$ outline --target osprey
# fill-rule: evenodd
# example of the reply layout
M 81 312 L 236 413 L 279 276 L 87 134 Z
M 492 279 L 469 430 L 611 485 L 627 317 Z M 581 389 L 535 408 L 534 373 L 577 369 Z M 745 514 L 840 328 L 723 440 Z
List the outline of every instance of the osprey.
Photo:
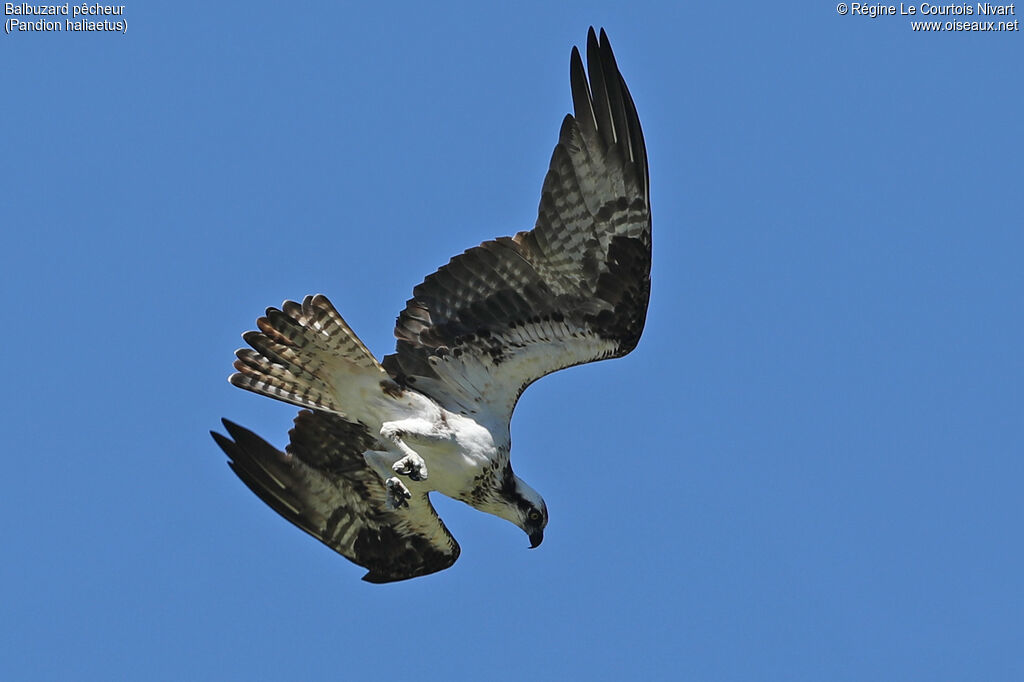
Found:
M 243 338 L 252 348 L 237 350 L 232 385 L 302 407 L 283 453 L 245 428 L 223 419 L 229 437 L 211 431 L 234 472 L 260 498 L 288 520 L 369 572 L 362 579 L 382 584 L 444 570 L 455 562 L 461 550 L 435 511 L 427 494 L 434 490 L 512 522 L 528 535 L 532 548 L 540 545 L 549 515 L 543 498 L 513 472 L 510 462 L 510 419 L 520 394 L 534 381 L 561 368 L 626 355 L 637 345 L 644 326 L 650 291 L 651 227 L 647 157 L 638 115 L 603 29 L 598 39 L 591 27 L 587 43 L 588 74 L 576 47 L 571 52 L 570 77 L 574 114 L 565 116 L 543 185 L 538 217 L 534 229 L 483 243 L 460 254 L 417 286 L 396 322 L 397 351 L 378 362 L 323 294 L 271 308 Z

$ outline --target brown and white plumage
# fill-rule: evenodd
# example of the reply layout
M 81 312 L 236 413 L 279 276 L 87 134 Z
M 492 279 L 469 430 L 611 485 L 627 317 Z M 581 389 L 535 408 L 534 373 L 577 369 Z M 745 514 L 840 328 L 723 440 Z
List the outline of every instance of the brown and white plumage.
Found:
M 213 437 L 231 459 L 230 466 L 246 485 L 272 508 L 292 523 L 349 559 L 370 570 L 362 579 L 378 583 L 405 579 L 431 573 L 449 567 L 459 557 L 460 547 L 439 518 L 425 493 L 410 501 L 408 509 L 394 511 L 386 508 L 384 491 L 376 474 L 366 466 L 362 453 L 373 446 L 375 440 L 365 427 L 330 414 L 304 410 L 299 413 L 289 434 L 291 442 L 283 453 L 250 431 L 227 420 L 222 422 L 231 439 L 215 432 Z
M 417 286 L 396 324 L 397 349 L 379 364 L 323 295 L 269 309 L 254 331 L 243 336 L 252 349 L 239 350 L 233 385 L 318 411 L 299 413 L 285 454 L 239 426 L 224 422 L 234 440 L 214 434 L 239 477 L 275 510 L 349 559 L 370 569 L 368 580 L 384 581 L 416 576 L 445 568 L 457 559 L 459 549 L 430 505 L 427 494 L 434 489 L 523 527 L 536 547 L 548 518 L 541 496 L 511 472 L 508 427 L 519 394 L 533 381 L 558 369 L 630 353 L 643 331 L 650 289 L 651 227 L 647 157 L 638 116 L 603 29 L 599 39 L 591 28 L 587 45 L 588 76 L 577 48 L 572 48 L 570 78 L 575 115 L 566 115 L 543 185 L 537 223 L 532 230 L 488 241 L 457 256 Z
M 472 414 L 488 411 L 497 421 L 508 420 L 521 391 L 535 380 L 560 368 L 627 354 L 638 343 L 644 324 L 650 288 L 651 226 L 648 171 L 644 141 L 636 110 L 602 29 L 600 43 L 591 28 L 588 40 L 589 85 L 578 50 L 573 47 L 570 70 L 575 116 L 565 116 L 545 180 L 535 229 L 487 242 L 458 255 L 416 287 L 396 323 L 397 352 L 384 358 L 383 366 L 401 382 L 412 385 L 450 409 Z

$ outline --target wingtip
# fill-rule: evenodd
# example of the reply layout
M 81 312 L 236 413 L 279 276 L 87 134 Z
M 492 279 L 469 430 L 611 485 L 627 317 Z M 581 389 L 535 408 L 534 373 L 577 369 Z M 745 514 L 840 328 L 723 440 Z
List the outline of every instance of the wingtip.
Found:
M 611 68 L 611 73 L 618 74 L 621 80 L 621 74 L 619 71 L 616 58 L 608 37 L 603 28 L 602 30 L 601 28 L 599 45 L 600 47 L 600 53 Z
M 227 432 L 229 436 L 234 437 L 234 430 L 238 428 L 236 424 L 225 418 L 221 418 L 221 422 L 224 428 Z
M 226 436 L 214 430 L 210 430 L 209 433 L 215 442 L 229 459 L 229 463 L 236 457 L 233 453 L 237 447 L 236 443 Z
M 587 41 L 587 49 L 589 53 L 592 50 L 596 50 L 599 46 L 597 35 L 592 25 L 588 30 Z M 603 35 L 603 28 L 602 33 Z
M 571 50 L 570 63 L 570 81 L 572 81 L 578 77 L 585 74 L 585 70 L 582 57 L 578 47 L 574 45 Z
M 415 577 L 420 577 L 416 574 L 396 577 L 377 572 L 371 570 L 362 576 L 361 580 L 372 584 L 386 584 L 409 579 Z
M 247 437 L 256 436 L 251 431 L 225 418 L 220 419 L 224 427 L 228 434 L 234 441 L 233 445 L 238 444 Z

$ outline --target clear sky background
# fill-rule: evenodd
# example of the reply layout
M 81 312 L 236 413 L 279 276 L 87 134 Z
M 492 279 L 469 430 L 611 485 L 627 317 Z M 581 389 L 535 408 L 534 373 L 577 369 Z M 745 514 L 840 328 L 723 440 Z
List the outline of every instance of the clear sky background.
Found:
M 907 17 L 840 16 L 831 3 L 587 2 L 513 3 L 169 3 L 129 2 L 127 34 L 13 34 L 0 36 L 0 279 L 4 304 L 0 530 L 0 678 L 7 680 L 128 679 L 384 679 L 979 680 L 1024 680 L 1024 553 L 1021 543 L 1024 436 L 1022 142 L 1022 33 L 914 33 Z M 645 336 L 632 356 L 558 373 L 528 389 L 511 424 L 516 471 L 545 496 L 552 516 L 544 545 L 533 552 L 513 525 L 446 499 L 434 500 L 464 552 L 452 570 L 386 587 L 362 583 L 362 571 L 279 518 L 236 479 L 207 432 L 227 416 L 283 447 L 295 408 L 230 387 L 231 354 L 266 306 L 323 291 L 379 357 L 391 350 L 393 320 L 420 279 L 466 247 L 534 225 L 541 183 L 563 114 L 570 110 L 568 56 L 590 25 L 606 27 L 639 111 L 649 149 L 654 223 L 653 293 Z

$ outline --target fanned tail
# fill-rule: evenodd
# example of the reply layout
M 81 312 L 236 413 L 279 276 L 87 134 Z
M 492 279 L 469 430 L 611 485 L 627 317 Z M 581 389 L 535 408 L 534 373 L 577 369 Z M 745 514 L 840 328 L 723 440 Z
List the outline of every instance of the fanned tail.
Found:
M 303 407 L 318 409 L 344 415 L 339 399 L 343 383 L 354 377 L 371 377 L 376 381 L 387 378 L 386 372 L 324 295 L 305 296 L 302 304 L 286 300 L 280 309 L 271 307 L 256 321 L 260 331 L 248 331 L 242 337 L 253 349 L 238 349 L 234 366 L 239 371 L 228 378 L 237 387 Z

